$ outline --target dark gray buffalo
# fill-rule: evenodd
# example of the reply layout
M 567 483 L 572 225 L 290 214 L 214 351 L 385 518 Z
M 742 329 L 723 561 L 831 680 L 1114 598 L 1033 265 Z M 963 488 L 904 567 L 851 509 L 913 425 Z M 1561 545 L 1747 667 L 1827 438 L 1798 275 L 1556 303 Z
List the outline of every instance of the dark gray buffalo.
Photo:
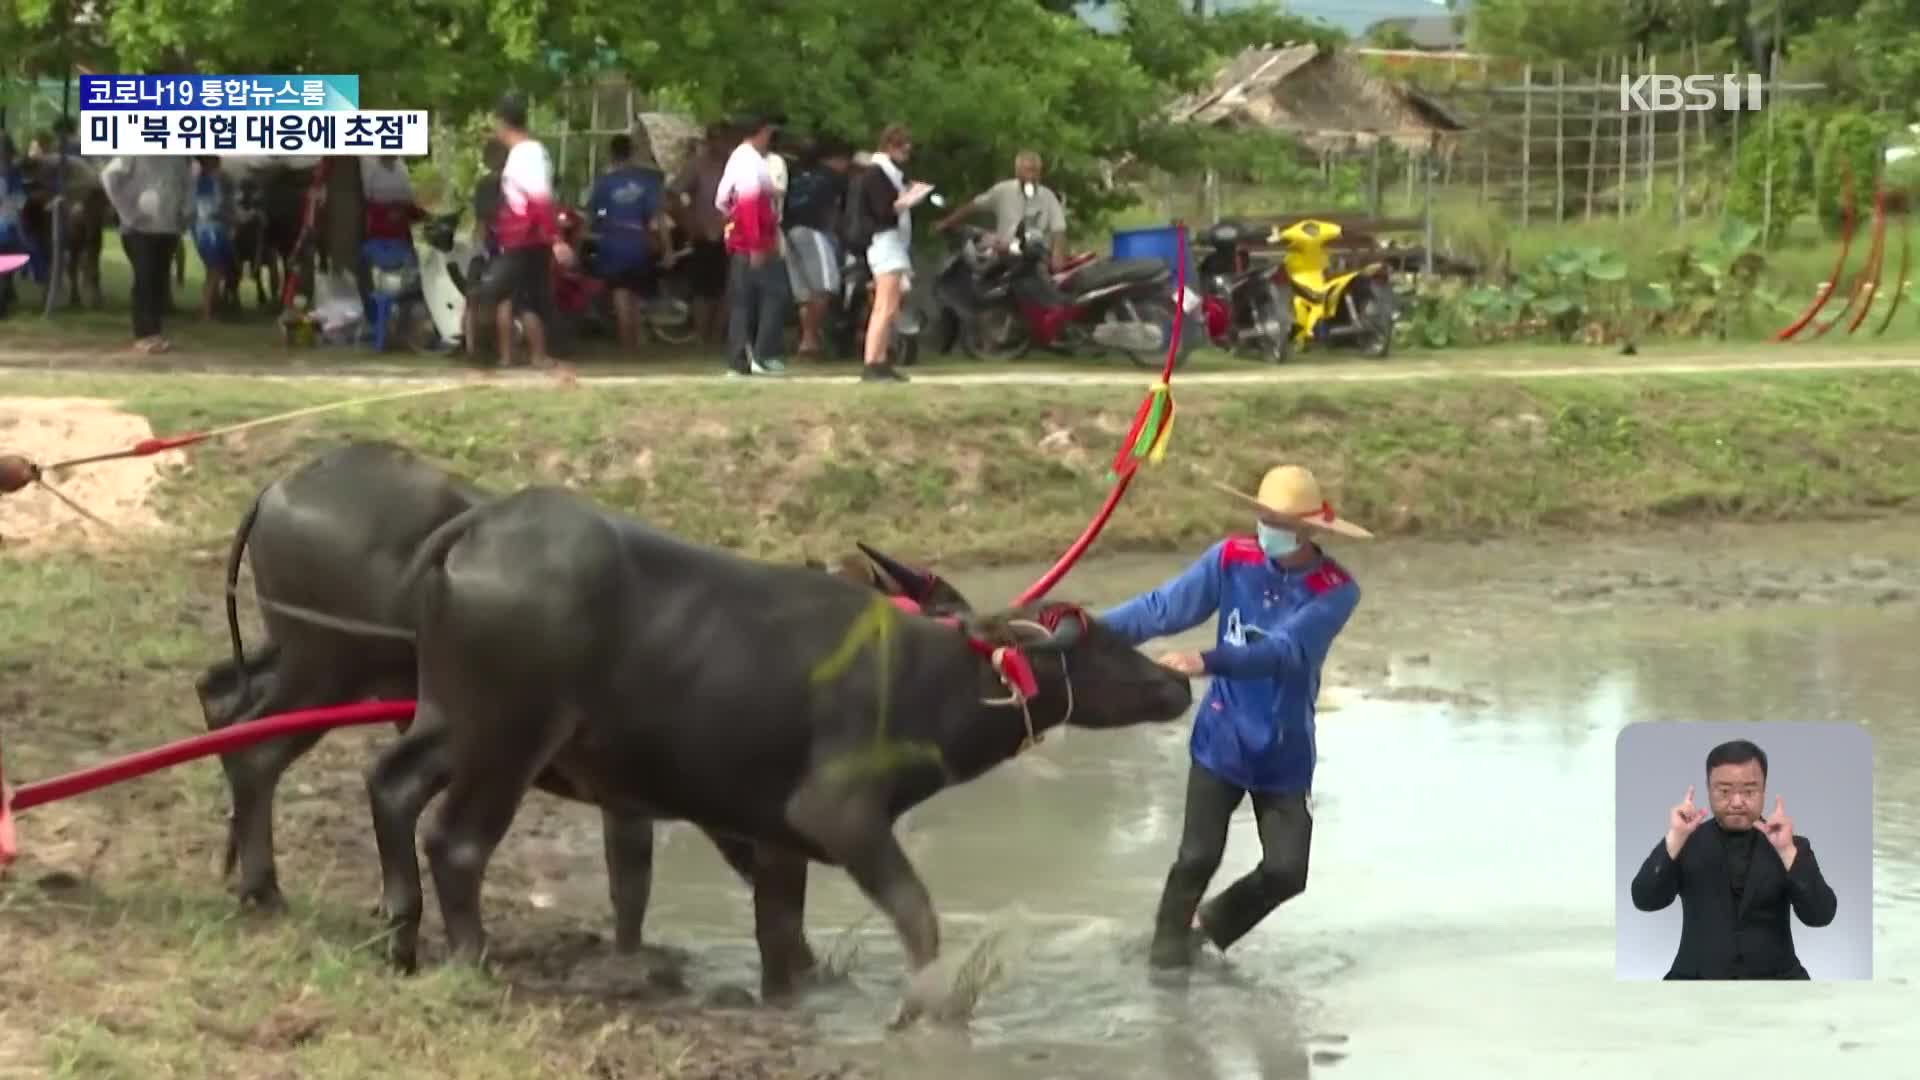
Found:
M 408 610 L 396 602 L 402 574 L 422 542 L 438 527 L 493 495 L 389 442 L 359 442 L 336 448 L 268 486 L 256 497 L 237 530 L 226 567 L 226 608 L 233 656 L 210 667 L 196 684 L 209 730 L 275 713 L 378 698 L 403 699 L 415 697 L 416 665 Z M 284 904 L 276 874 L 272 816 L 274 794 L 282 774 L 323 737 L 318 731 L 257 744 L 222 757 L 233 803 L 224 866 L 244 904 L 276 909 Z M 639 946 L 651 881 L 652 821 L 615 807 L 604 811 L 607 858 L 616 915 L 616 947 L 629 952 Z M 939 611 L 965 611 L 966 600 L 942 580 L 864 548 L 833 571 L 881 592 L 908 596 Z M 238 618 L 238 577 L 243 558 L 250 562 L 270 643 L 250 653 L 244 649 Z M 744 876 L 752 873 L 753 851 L 735 840 L 715 838 L 730 863 Z M 564 778 L 544 774 L 539 786 L 563 797 L 580 797 Z
M 1013 757 L 1033 735 L 1064 722 L 1097 729 L 1176 720 L 1192 703 L 1187 679 L 1156 664 L 1070 605 L 1050 604 L 984 618 L 942 621 L 902 613 L 884 599 L 842 579 L 691 545 L 554 488 L 532 488 L 465 512 L 423 543 L 409 578 L 420 659 L 419 711 L 411 729 L 383 751 L 369 778 L 394 963 L 414 969 L 423 903 L 414 832 L 426 803 L 444 787 L 447 795 L 425 843 L 453 956 L 476 963 L 483 954 L 480 887 L 487 863 L 536 777 L 551 774 L 609 812 L 689 820 L 710 833 L 751 842 L 763 993 L 781 997 L 812 962 L 801 925 L 807 859 L 843 867 L 895 924 L 916 971 L 936 957 L 939 933 L 928 893 L 892 833 L 896 817 L 949 785 L 964 782 Z M 1002 673 L 1031 667 L 1025 703 L 1010 696 Z

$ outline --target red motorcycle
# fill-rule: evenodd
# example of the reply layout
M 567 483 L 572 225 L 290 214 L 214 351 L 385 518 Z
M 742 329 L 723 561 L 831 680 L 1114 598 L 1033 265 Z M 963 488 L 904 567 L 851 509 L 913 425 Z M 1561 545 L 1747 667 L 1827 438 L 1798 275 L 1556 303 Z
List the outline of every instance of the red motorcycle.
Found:
M 1197 266 L 1207 339 L 1217 348 L 1277 363 L 1286 360 L 1293 324 L 1285 275 L 1276 262 L 1253 257 L 1248 248 L 1265 233 L 1239 222 L 1221 221 L 1202 233 L 1201 244 L 1208 250 Z
M 975 270 L 967 305 L 973 310 L 964 327 L 962 343 L 970 355 L 984 359 L 1013 359 L 1035 346 L 1071 353 L 1121 352 L 1141 367 L 1160 368 L 1172 333 L 1176 300 L 1170 269 L 1158 259 L 1078 259 L 1056 272 L 1047 266 L 1049 248 L 1044 238 L 1024 230 Z M 1182 332 L 1177 362 L 1183 362 L 1199 335 Z M 1198 291 L 1188 289 L 1187 316 L 1197 318 L 1201 307 Z M 977 232 L 968 234 L 970 244 L 982 241 Z
M 551 263 L 555 311 L 564 333 L 573 341 L 581 337 L 614 338 L 617 322 L 612 303 L 612 293 L 605 282 L 591 274 L 595 238 L 588 228 L 586 216 L 574 207 L 561 207 L 556 213 L 559 236 L 575 253 L 571 265 L 564 265 L 556 258 Z M 660 276 L 659 295 L 647 301 L 643 324 L 656 340 L 671 345 L 689 345 L 697 335 L 686 301 L 683 277 L 670 270 Z

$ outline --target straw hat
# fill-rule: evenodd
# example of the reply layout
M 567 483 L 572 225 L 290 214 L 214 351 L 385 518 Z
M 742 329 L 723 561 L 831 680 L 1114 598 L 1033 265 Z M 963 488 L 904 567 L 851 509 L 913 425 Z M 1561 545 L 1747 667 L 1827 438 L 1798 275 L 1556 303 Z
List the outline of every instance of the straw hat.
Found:
M 1215 487 L 1241 501 L 1252 505 L 1260 518 L 1276 526 L 1311 532 L 1324 532 L 1357 539 L 1371 538 L 1373 534 L 1364 528 L 1338 517 L 1326 499 L 1318 481 L 1308 469 L 1295 465 L 1285 465 L 1271 469 L 1264 475 L 1256 495 L 1250 495 L 1215 481 Z

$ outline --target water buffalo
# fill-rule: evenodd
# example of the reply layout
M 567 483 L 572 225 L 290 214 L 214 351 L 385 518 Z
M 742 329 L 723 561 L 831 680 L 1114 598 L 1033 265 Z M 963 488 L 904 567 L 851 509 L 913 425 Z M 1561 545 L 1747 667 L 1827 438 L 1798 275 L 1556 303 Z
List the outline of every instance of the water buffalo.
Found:
M 226 611 L 232 654 L 203 673 L 196 685 L 208 730 L 283 711 L 379 698 L 409 698 L 415 695 L 416 661 L 405 612 L 395 604 L 401 574 L 421 542 L 440 525 L 493 495 L 389 442 L 358 442 L 333 449 L 260 491 L 235 533 L 226 568 Z M 286 769 L 318 743 L 323 733 L 313 732 L 254 745 L 222 757 L 233 805 L 224 862 L 243 904 L 276 910 L 284 905 L 275 864 L 272 817 L 275 789 Z M 606 851 L 616 914 L 616 948 L 629 952 L 639 946 L 651 882 L 652 820 L 617 808 L 605 811 Z M 863 546 L 832 572 L 883 593 L 907 595 L 937 611 L 966 612 L 966 599 L 940 578 L 903 565 Z M 238 622 L 238 578 L 243 557 L 250 561 L 270 643 L 246 652 Z M 730 863 L 744 876 L 753 873 L 754 853 L 736 840 L 715 838 Z M 564 797 L 579 797 L 565 779 L 547 775 L 540 786 Z
M 448 794 L 425 842 L 452 953 L 474 963 L 484 954 L 479 890 L 487 863 L 536 777 L 552 773 L 607 810 L 681 820 L 753 844 L 756 926 L 766 996 L 784 995 L 811 960 L 799 916 L 807 859 L 843 867 L 895 924 L 915 970 L 935 959 L 939 935 L 930 897 L 891 831 L 897 817 L 947 786 L 980 776 L 1056 724 L 1103 728 L 1177 720 L 1192 704 L 1187 678 L 1154 663 L 1071 605 L 1049 604 L 988 617 L 941 621 L 904 614 L 868 589 L 800 568 L 772 565 L 684 542 L 555 488 L 531 488 L 464 512 L 424 542 L 408 575 L 420 661 L 419 711 L 411 729 L 381 753 L 369 776 L 393 963 L 414 970 L 423 904 L 414 833 L 425 804 L 444 787 Z

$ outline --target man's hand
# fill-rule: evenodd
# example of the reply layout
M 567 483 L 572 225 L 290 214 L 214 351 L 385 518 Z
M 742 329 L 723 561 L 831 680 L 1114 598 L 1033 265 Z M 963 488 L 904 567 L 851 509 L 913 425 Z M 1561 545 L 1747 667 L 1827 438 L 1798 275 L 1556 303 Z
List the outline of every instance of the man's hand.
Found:
M 1781 797 L 1777 795 L 1773 815 L 1760 821 L 1759 826 L 1780 857 L 1785 867 L 1790 870 L 1797 855 L 1797 848 L 1794 843 L 1793 824 L 1790 818 L 1786 815 Z
M 1694 787 L 1689 785 L 1683 802 L 1670 810 L 1665 844 L 1670 857 L 1677 858 L 1688 838 L 1709 816 L 1708 810 L 1694 806 Z
M 1205 673 L 1204 662 L 1200 654 L 1191 652 L 1170 652 L 1161 656 L 1157 662 L 1161 665 L 1189 677 L 1199 676 Z

